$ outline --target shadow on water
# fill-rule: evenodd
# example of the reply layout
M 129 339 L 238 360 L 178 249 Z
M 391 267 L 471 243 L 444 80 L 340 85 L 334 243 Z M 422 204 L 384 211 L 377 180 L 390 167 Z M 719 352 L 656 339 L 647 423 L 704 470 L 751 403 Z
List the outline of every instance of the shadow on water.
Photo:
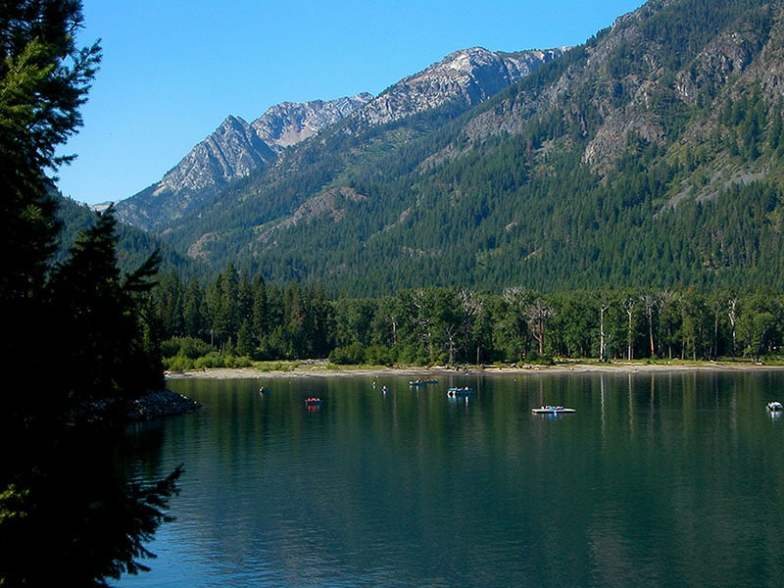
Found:
M 4 586 L 46 586 L 61 572 L 73 586 L 104 586 L 106 579 L 147 569 L 142 559 L 151 555 L 146 546 L 160 523 L 167 520 L 165 512 L 168 497 L 176 491 L 175 483 L 181 471 L 175 466 L 159 480 L 160 462 L 145 472 L 144 483 L 135 483 L 128 480 L 130 445 L 146 445 L 145 460 L 159 454 L 165 443 L 165 433 L 161 429 L 153 436 L 131 435 L 108 427 L 83 425 L 63 430 L 54 440 L 35 430 L 40 442 L 34 438 L 17 436 L 12 458 L 3 460 L 3 466 L 21 473 L 0 494 L 0 527 L 4 538 L 0 566 L 0 583 Z M 3 456 L 10 455 L 6 444 Z
M 784 422 L 766 413 L 765 404 L 784 391 L 783 375 L 763 372 L 746 374 L 706 373 L 540 375 L 517 377 L 456 377 L 413 391 L 405 378 L 371 379 L 295 379 L 263 382 L 270 391 L 260 396 L 258 381 L 176 381 L 175 388 L 205 404 L 202 412 L 130 430 L 127 442 L 137 456 L 126 465 L 139 480 L 159 476 L 181 461 L 186 467 L 182 494 L 174 503 L 175 524 L 164 526 L 150 548 L 159 555 L 152 573 L 121 581 L 120 586 L 197 585 L 201 586 L 416 585 L 443 586 L 532 585 L 633 586 L 659 585 L 780 586 L 784 547 L 784 457 L 780 451 Z M 532 416 L 531 409 L 545 403 L 576 408 L 576 415 Z M 468 398 L 448 399 L 446 387 L 466 385 L 477 392 Z M 317 411 L 306 411 L 305 398 L 314 394 L 324 401 Z

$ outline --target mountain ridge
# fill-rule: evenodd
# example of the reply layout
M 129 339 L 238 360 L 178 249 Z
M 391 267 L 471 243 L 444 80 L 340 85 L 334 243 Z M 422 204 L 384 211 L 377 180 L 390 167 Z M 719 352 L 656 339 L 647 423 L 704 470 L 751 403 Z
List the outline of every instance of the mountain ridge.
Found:
M 317 134 L 324 128 L 350 117 L 356 110 L 361 108 L 374 98 L 371 93 L 364 92 L 352 97 L 345 97 L 327 101 L 317 100 L 302 103 L 284 102 L 270 107 L 262 116 L 255 120 L 252 124 L 257 133 L 267 144 L 281 149 L 292 146 Z
M 538 66 L 558 57 L 561 49 L 531 50 L 512 52 L 494 52 L 479 46 L 455 51 L 421 71 L 406 77 L 385 90 L 354 115 L 367 124 L 376 125 L 389 123 L 425 111 L 441 107 L 451 100 L 462 99 L 471 107 L 493 96 L 504 88 L 528 75 Z
M 271 107 L 251 123 L 238 116 L 228 115 L 214 131 L 190 150 L 183 159 L 165 174 L 161 180 L 131 197 L 117 203 L 118 218 L 124 222 L 146 230 L 158 230 L 166 220 L 180 217 L 201 206 L 232 181 L 243 178 L 274 163 L 283 150 L 315 135 L 323 128 L 338 122 L 369 100 L 368 93 L 331 100 L 319 100 L 301 103 L 285 102 Z
M 461 103 L 460 108 L 468 108 L 486 99 L 559 55 L 560 49 L 496 52 L 477 47 L 455 51 L 433 65 L 394 84 L 375 98 L 369 92 L 328 101 L 318 100 L 301 103 L 285 102 L 271 107 L 251 124 L 238 117 L 230 116 L 209 136 L 195 147 L 157 183 L 117 205 L 118 216 L 123 221 L 147 230 L 161 231 L 189 214 L 196 214 L 215 200 L 230 183 L 263 171 L 273 165 L 286 150 L 317 135 L 323 130 L 345 122 L 347 131 L 353 133 L 401 120 L 454 103 Z

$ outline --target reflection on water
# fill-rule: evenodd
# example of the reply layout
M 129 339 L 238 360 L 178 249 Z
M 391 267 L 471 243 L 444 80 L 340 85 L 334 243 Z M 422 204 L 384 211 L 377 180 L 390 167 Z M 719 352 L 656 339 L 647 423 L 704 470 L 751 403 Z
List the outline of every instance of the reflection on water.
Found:
M 151 563 L 154 572 L 120 582 L 120 586 L 679 586 L 780 586 L 784 580 L 784 453 L 784 421 L 767 413 L 766 402 L 784 398 L 784 374 L 763 372 L 751 374 L 706 373 L 551 375 L 510 378 L 457 377 L 414 390 L 405 379 L 308 379 L 273 381 L 175 381 L 171 387 L 204 403 L 204 412 L 132 429 L 128 439 L 140 456 L 132 470 L 140 477 L 160 476 L 181 462 L 186 466 L 182 495 L 173 502 L 176 522 L 162 528 L 151 547 L 160 557 Z M 577 414 L 539 418 L 530 409 L 548 404 L 576 408 Z M 470 386 L 477 391 L 471 398 L 446 398 L 448 386 Z M 313 395 L 324 400 L 318 410 L 307 411 L 304 400 Z

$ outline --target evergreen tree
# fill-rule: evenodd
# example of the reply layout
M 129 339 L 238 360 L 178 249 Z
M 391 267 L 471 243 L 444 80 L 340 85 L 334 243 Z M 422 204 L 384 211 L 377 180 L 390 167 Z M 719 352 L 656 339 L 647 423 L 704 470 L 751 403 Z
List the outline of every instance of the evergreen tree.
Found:
M 141 325 L 157 258 L 153 257 L 136 272 L 123 279 L 116 267 L 113 216 L 109 212 L 73 248 L 69 260 L 53 270 L 53 255 L 58 228 L 49 173 L 70 158 L 55 156 L 55 150 L 81 125 L 80 111 L 100 59 L 99 45 L 78 49 L 74 38 L 83 23 L 80 0 L 14 0 L 0 3 L 0 247 L 4 254 L 4 270 L 0 275 L 0 321 L 3 325 L 2 355 L 20 374 L 31 374 L 31 384 L 6 395 L 0 421 L 0 586 L 50 586 L 53 569 L 61 583 L 78 586 L 105 586 L 105 579 L 144 568 L 135 559 L 150 554 L 143 545 L 166 517 L 163 512 L 180 471 L 150 487 L 128 485 L 114 463 L 112 438 L 100 426 L 125 413 L 97 412 L 96 399 L 113 400 L 116 407 L 150 387 L 160 385 L 162 377 L 156 343 L 157 329 L 153 322 Z
M 254 281 L 253 288 L 252 317 L 252 325 L 253 331 L 257 344 L 261 344 L 268 329 L 268 307 L 266 286 L 262 277 L 258 276 Z
M 184 331 L 187 336 L 197 338 L 205 335 L 206 327 L 206 321 L 204 311 L 204 295 L 198 280 L 192 279 L 188 285 L 184 296 L 183 307 L 183 323 Z
M 42 0 L 14 0 L 0 5 L 0 185 L 4 194 L 0 201 L 0 216 L 3 226 L 0 236 L 0 247 L 5 257 L 4 270 L 0 275 L 0 307 L 6 319 L 20 319 L 19 312 L 39 295 L 43 287 L 58 230 L 49 180 L 44 173 L 69 159 L 55 156 L 55 150 L 82 124 L 79 108 L 84 102 L 101 56 L 98 44 L 82 49 L 77 48 L 73 34 L 82 24 L 81 2 L 74 0 L 54 2 Z M 31 318 L 26 312 L 23 320 Z
M 242 322 L 237 334 L 237 344 L 236 346 L 237 354 L 243 356 L 253 356 L 255 348 L 250 323 L 247 319 Z

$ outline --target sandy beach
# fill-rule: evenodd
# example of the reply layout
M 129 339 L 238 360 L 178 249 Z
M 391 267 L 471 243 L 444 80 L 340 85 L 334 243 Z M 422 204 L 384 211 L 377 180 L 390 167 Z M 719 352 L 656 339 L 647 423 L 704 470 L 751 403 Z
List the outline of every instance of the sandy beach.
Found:
M 320 378 L 364 377 L 402 377 L 421 378 L 437 376 L 476 375 L 491 375 L 496 376 L 576 373 L 653 373 L 676 372 L 751 372 L 784 370 L 784 366 L 747 363 L 698 362 L 693 364 L 676 362 L 670 364 L 662 363 L 651 364 L 631 362 L 616 362 L 605 364 L 567 363 L 548 366 L 534 365 L 514 367 L 488 367 L 482 368 L 472 367 L 456 369 L 443 367 L 421 368 L 391 368 L 387 367 L 355 368 L 331 365 L 324 361 L 307 361 L 291 369 L 225 368 L 217 368 L 166 373 L 167 379 L 275 379 L 315 377 Z

